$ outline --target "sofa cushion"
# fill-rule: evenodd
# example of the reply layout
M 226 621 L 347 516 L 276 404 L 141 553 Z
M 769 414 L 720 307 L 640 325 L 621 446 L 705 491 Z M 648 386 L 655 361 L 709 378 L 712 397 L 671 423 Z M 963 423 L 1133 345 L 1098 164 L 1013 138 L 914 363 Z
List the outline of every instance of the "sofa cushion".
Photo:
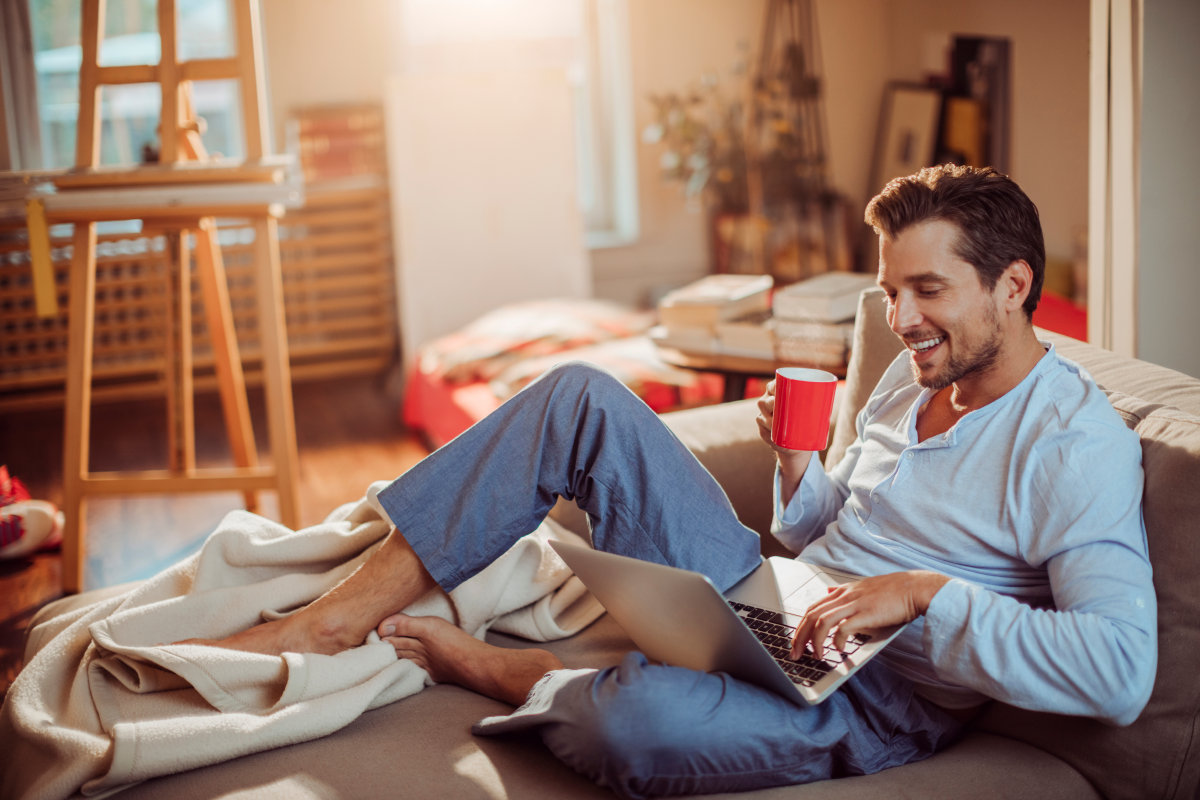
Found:
M 396 703 L 368 712 L 332 736 L 247 756 L 211 767 L 157 778 L 121 792 L 122 800 L 169 797 L 190 800 L 242 797 L 295 800 L 337 797 L 445 797 L 493 800 L 528 798 L 568 798 L 604 800 L 615 795 L 578 775 L 553 757 L 535 736 L 474 737 L 469 727 L 480 718 L 510 710 L 502 704 L 453 686 L 435 686 Z M 979 732 L 931 759 L 871 775 L 711 797 L 763 800 L 867 800 L 912 797 L 934 800 L 1034 797 L 1061 800 L 1098 800 L 1098 795 L 1081 775 L 1062 761 L 1020 742 Z M 632 644 L 607 614 L 579 635 L 547 645 L 569 667 L 605 667 L 617 663 Z M 509 647 L 545 646 L 493 633 L 488 640 Z
M 1159 611 L 1159 662 L 1154 691 L 1144 712 L 1134 724 L 1122 729 L 1091 720 L 1023 711 L 996 703 L 979 723 L 981 729 L 1010 736 L 1053 753 L 1083 773 L 1108 798 L 1195 798 L 1200 787 L 1200 682 L 1196 678 L 1196 653 L 1200 651 L 1200 549 L 1197 545 L 1196 519 L 1200 519 L 1200 417 L 1111 390 L 1109 400 L 1141 438 L 1146 486 L 1143 507 Z
M 830 444 L 825 455 L 825 463 L 831 467 L 839 461 L 856 436 L 855 421 L 858 413 L 865 405 L 883 373 L 903 348 L 901 341 L 891 330 L 886 318 L 885 293 L 881 288 L 865 290 L 860 294 L 850 358 L 847 368 L 845 388 L 840 397 Z
M 1108 391 L 1146 399 L 1160 405 L 1169 405 L 1200 418 L 1200 380 L 1163 366 L 1123 356 L 1077 340 L 1047 331 L 1038 330 L 1039 338 L 1054 343 L 1059 354 L 1084 366 L 1100 385 Z

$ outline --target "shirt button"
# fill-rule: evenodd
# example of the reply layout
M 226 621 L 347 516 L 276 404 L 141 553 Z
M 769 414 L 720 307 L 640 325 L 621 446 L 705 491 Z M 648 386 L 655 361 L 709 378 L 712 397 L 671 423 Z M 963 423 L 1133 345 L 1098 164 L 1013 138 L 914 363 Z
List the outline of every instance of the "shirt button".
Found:
M 914 454 L 910 451 L 911 452 L 906 452 L 906 458 L 911 460 L 914 456 Z

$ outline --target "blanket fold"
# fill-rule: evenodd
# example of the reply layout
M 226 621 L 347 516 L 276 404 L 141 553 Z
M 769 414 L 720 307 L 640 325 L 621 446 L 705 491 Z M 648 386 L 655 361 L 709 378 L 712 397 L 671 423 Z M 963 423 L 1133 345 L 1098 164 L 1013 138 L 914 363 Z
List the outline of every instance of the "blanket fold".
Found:
M 338 509 L 322 523 L 296 532 L 244 511 L 230 512 L 194 555 L 118 595 L 49 619 L 29 634 L 23 670 L 12 684 L 0 713 L 0 796 L 56 798 L 108 795 L 144 780 L 334 733 L 366 711 L 416 693 L 430 683 L 427 674 L 372 633 L 362 645 L 332 656 L 290 653 L 277 657 L 174 642 L 192 638 L 220 638 L 303 607 L 349 575 L 384 540 L 391 526 L 373 497 L 385 483 L 376 483 L 361 500 Z M 487 568 L 448 594 L 436 589 L 405 610 L 414 615 L 438 615 L 481 639 L 490 627 L 541 642 L 569 636 L 594 621 L 603 611 L 546 542 L 574 535 L 548 521 Z

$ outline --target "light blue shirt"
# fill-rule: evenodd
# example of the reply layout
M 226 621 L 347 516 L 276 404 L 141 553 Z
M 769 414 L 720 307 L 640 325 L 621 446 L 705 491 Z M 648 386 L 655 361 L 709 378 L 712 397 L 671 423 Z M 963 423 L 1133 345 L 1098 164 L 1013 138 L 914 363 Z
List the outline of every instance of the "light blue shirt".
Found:
M 1139 438 L 1127 428 L 1088 374 L 1046 345 L 1048 352 L 1018 386 L 988 405 L 964 415 L 948 432 L 918 442 L 917 414 L 932 394 L 914 382 L 905 352 L 891 364 L 857 420 L 857 440 L 828 474 L 814 457 L 795 496 L 784 509 L 776 475 L 774 535 L 808 561 L 864 576 L 924 568 L 950 576 L 923 618 L 918 618 L 879 656 L 916 683 L 923 695 L 949 708 L 968 707 L 990 697 L 1029 709 L 1096 717 L 1118 724 L 1132 723 L 1150 697 L 1157 662 L 1156 605 L 1141 509 L 1143 479 Z

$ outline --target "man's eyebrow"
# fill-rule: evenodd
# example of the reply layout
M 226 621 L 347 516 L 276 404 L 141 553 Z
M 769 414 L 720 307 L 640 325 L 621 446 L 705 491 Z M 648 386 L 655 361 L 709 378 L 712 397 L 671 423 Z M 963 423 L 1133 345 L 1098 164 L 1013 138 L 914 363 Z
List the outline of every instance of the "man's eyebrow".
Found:
M 945 282 L 949 279 L 944 275 L 935 271 L 934 270 L 906 277 L 904 282 L 908 284 L 938 282 Z
M 902 283 L 910 285 L 922 283 L 944 283 L 948 281 L 948 277 L 935 271 L 926 272 L 908 276 L 903 279 Z M 887 288 L 888 282 L 881 278 L 875 283 L 882 288 Z

